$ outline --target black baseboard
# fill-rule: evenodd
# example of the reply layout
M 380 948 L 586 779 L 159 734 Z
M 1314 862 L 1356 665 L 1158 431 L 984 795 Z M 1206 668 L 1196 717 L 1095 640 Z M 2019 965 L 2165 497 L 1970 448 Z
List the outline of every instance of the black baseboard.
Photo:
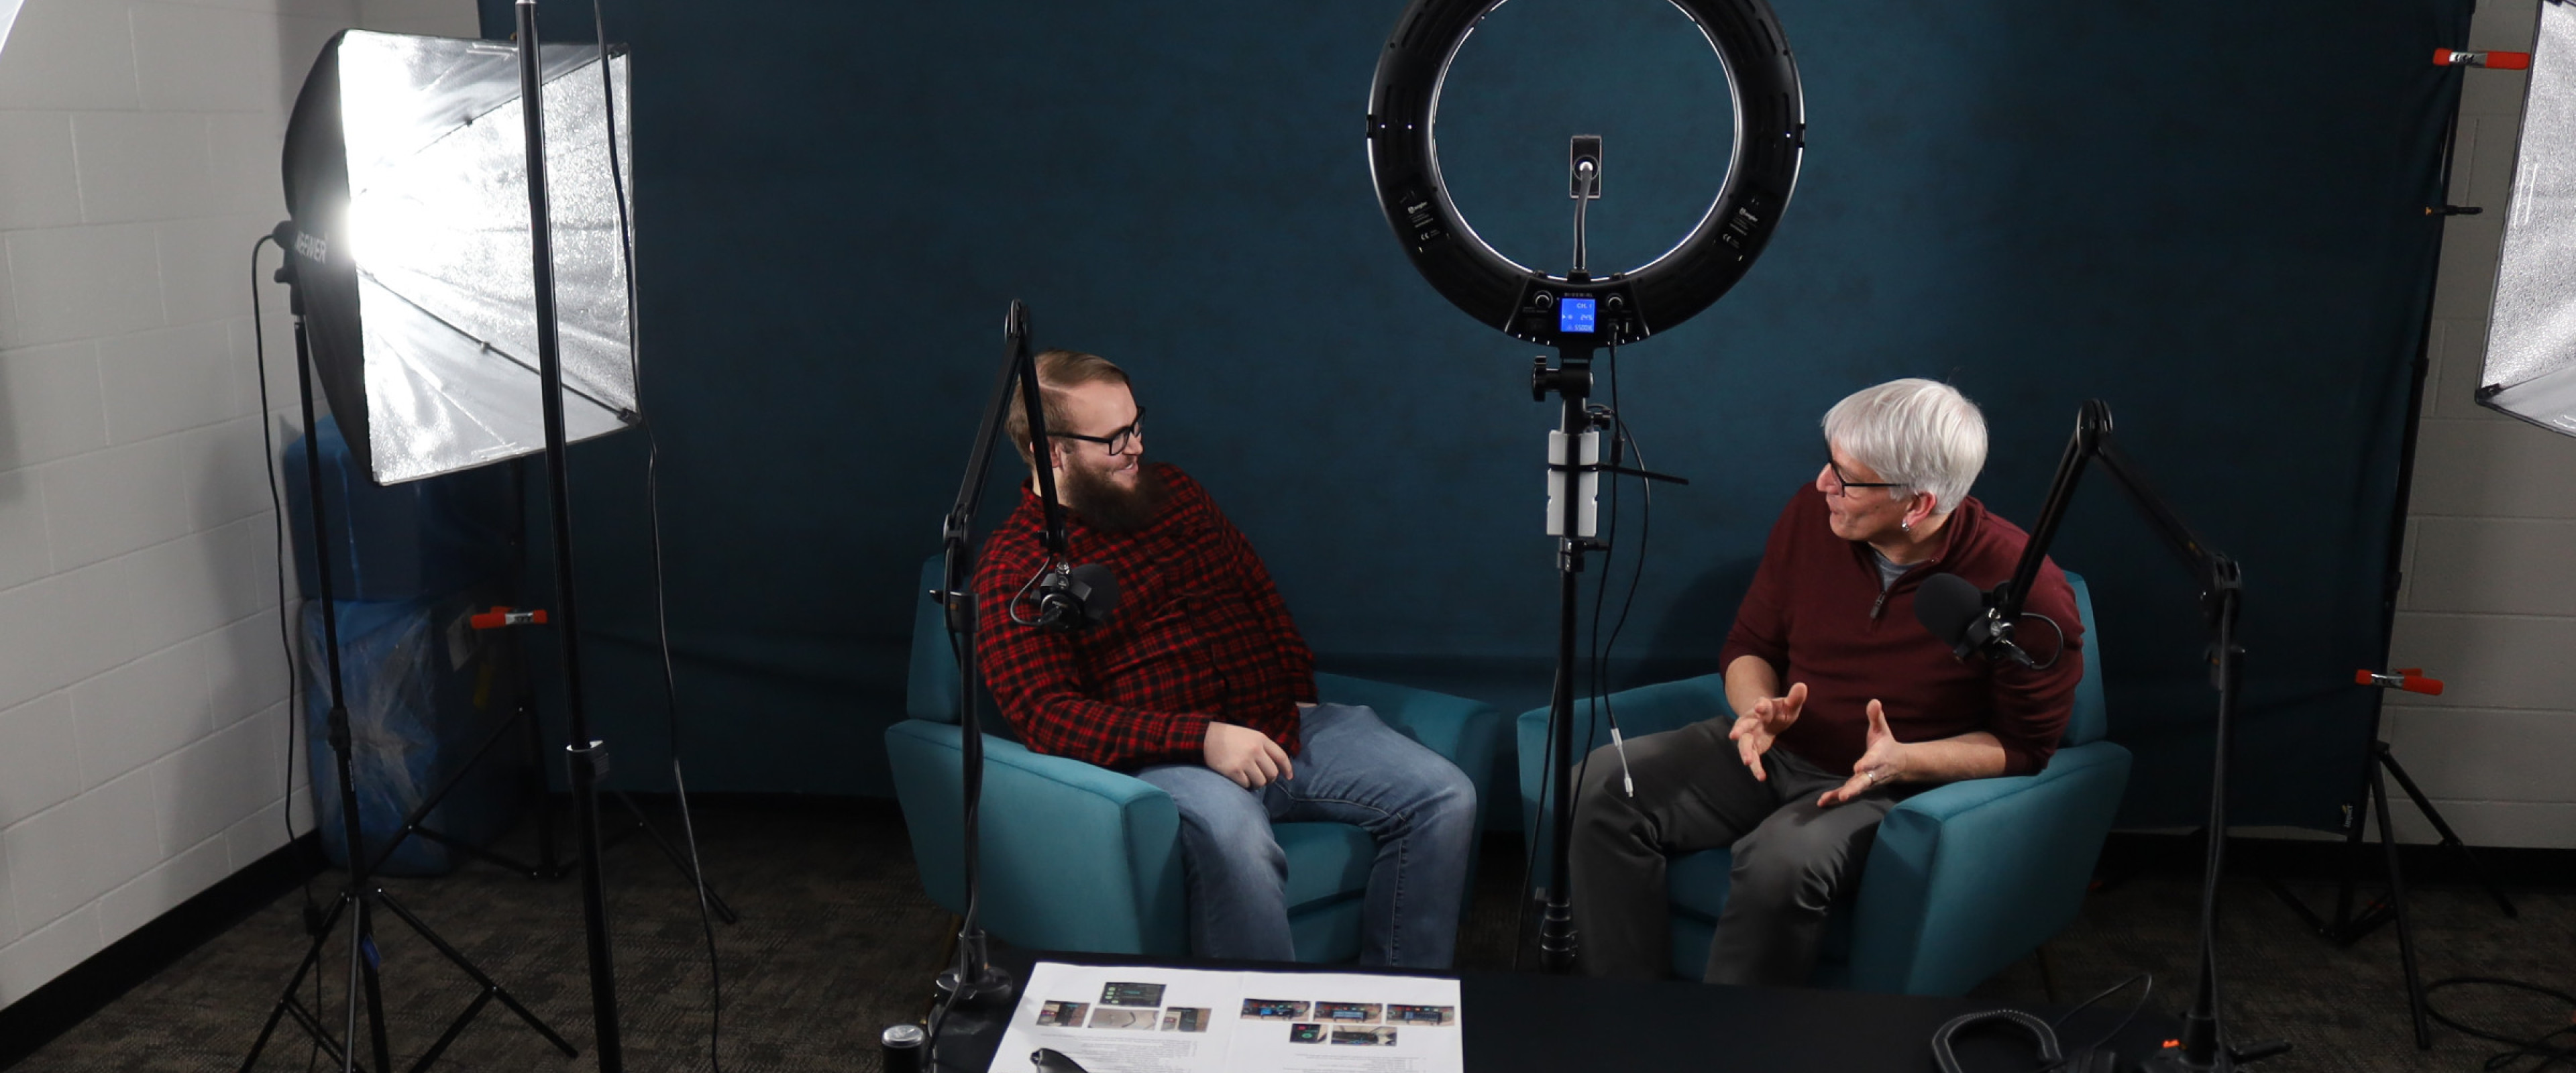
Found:
M 0 1069 L 7 1069 L 212 938 L 227 931 L 318 873 L 322 860 L 315 835 L 309 833 L 221 881 L 109 946 L 16 1002 L 0 1009 Z
M 727 812 L 840 816 L 875 816 L 901 820 L 900 806 L 894 798 L 854 795 L 724 791 L 692 791 L 687 797 L 692 810 L 711 810 Z M 677 795 L 669 790 L 644 791 L 629 791 L 629 796 L 641 807 L 677 812 Z M 609 817 L 624 812 L 610 799 L 611 791 L 602 791 L 602 814 Z M 568 814 L 570 795 L 557 793 L 558 815 Z

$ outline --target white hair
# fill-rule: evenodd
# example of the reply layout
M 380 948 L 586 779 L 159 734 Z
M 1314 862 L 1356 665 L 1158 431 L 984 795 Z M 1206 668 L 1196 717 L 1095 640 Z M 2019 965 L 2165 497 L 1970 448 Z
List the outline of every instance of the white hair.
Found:
M 1876 385 L 1850 395 L 1831 408 L 1821 421 L 1827 442 L 1878 473 L 1882 480 L 1902 485 L 1898 492 L 1922 491 L 1933 496 L 1933 514 L 1946 516 L 1965 498 L 1985 460 L 1989 441 L 1980 409 L 1951 386 L 1927 379 L 1907 378 Z

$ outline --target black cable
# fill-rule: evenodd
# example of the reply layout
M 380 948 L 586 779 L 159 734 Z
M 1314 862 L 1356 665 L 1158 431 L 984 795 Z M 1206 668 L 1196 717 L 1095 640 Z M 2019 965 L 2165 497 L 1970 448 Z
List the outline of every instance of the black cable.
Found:
M 288 725 L 284 799 L 281 804 L 281 817 L 290 845 L 296 837 L 291 816 L 297 713 L 295 705 L 300 665 L 287 622 L 287 605 L 284 576 L 292 567 L 288 552 L 284 511 L 280 495 L 275 448 L 270 424 L 271 412 L 264 349 L 264 329 L 259 290 L 259 257 L 261 245 L 273 242 L 273 235 L 263 234 L 253 242 L 250 267 L 251 309 L 253 315 L 255 364 L 259 380 L 260 414 L 264 461 L 272 507 L 275 555 L 278 565 L 276 586 L 279 614 L 279 637 L 289 675 L 287 687 Z M 307 905 L 312 904 L 309 878 L 305 887 Z
M 1953 1049 L 1953 1038 L 1959 1031 L 1989 1023 L 2020 1027 L 2031 1036 L 2044 1061 L 2021 1073 L 2054 1073 L 2089 1059 L 2092 1054 L 2127 1028 L 2153 995 L 2153 975 L 2142 971 L 2104 989 L 2051 1021 L 2043 1022 L 2028 1012 L 2006 1008 L 1964 1015 L 1944 1024 L 1933 1036 L 1930 1043 L 1936 1066 L 1947 1073 L 1958 1073 L 1962 1068 Z M 2056 1032 L 2076 1015 L 2136 982 L 2146 983 L 2139 996 L 2116 1026 L 2081 1048 L 2061 1049 Z
M 681 762 L 681 718 L 668 625 L 667 596 L 658 488 L 659 439 L 649 418 L 640 420 L 648 445 L 645 487 L 647 495 L 649 540 L 653 563 L 656 628 L 665 687 L 666 712 L 674 787 L 689 856 L 689 869 L 699 909 L 710 974 L 710 1068 L 721 1073 L 720 1049 L 722 1000 L 720 960 L 713 927 L 712 911 Z M 596 57 L 602 85 L 602 106 L 613 199 L 618 217 L 622 276 L 626 295 L 627 345 L 636 411 L 641 414 L 644 389 L 634 323 L 640 315 L 631 217 L 620 155 L 616 90 L 601 0 L 592 0 Z
M 1615 621 L 1605 649 L 1605 658 L 1615 654 L 1615 646 L 1632 609 L 1647 560 L 1646 555 L 1651 540 L 1652 497 L 1653 479 L 1640 477 L 1639 484 L 1643 498 L 1640 532 L 1633 561 L 1631 581 L 1619 615 Z M 1609 370 L 1614 413 L 1620 417 L 1616 429 L 1619 440 L 1636 459 L 1636 468 L 1643 470 L 1651 469 L 1644 457 L 1629 425 L 1618 408 L 1619 394 L 1615 345 L 1609 349 Z M 1615 733 L 1618 728 L 1614 707 L 1606 692 L 1602 699 L 1604 715 Z M 1606 561 L 1603 576 L 1605 586 L 1609 573 Z M 1617 494 L 1614 485 L 1614 514 Z
M 2103 990 L 2051 1021 L 2051 1028 L 2061 1027 L 2077 1014 L 2135 982 L 2144 981 L 2144 988 L 2119 1022 L 2082 1049 L 2069 1052 L 2067 1057 L 2059 1062 L 2042 1066 L 2031 1073 L 2051 1073 L 2101 1048 L 2124 1031 L 2149 1001 L 2153 993 L 2154 981 L 2151 973 L 2139 972 Z
M 2555 1042 L 2561 1036 L 2576 1036 L 2576 1023 L 2566 1024 L 2538 1037 L 2522 1038 L 2469 1026 L 2447 1016 L 2432 1005 L 2432 993 L 2445 988 L 2474 985 L 2506 988 L 2557 999 L 2576 1012 L 2576 997 L 2559 990 L 2506 978 L 2463 976 L 2437 980 L 2424 987 L 2425 1010 L 2433 1020 L 2471 1037 L 2509 1045 L 2510 1049 L 2491 1055 L 2481 1067 L 2493 1073 L 2508 1070 L 2526 1058 L 2538 1058 L 2538 1062 L 2523 1073 L 2536 1073 L 2563 1064 L 2576 1068 L 2576 1037 L 2565 1044 Z
M 285 528 L 285 514 L 280 496 L 277 456 L 270 425 L 272 416 L 264 351 L 264 323 L 260 303 L 259 253 L 262 244 L 274 242 L 274 235 L 264 234 L 253 241 L 250 270 L 251 307 L 254 330 L 255 369 L 258 377 L 264 466 L 272 502 L 280 644 L 288 672 L 285 785 L 280 817 L 291 848 L 298 836 L 291 823 L 297 729 L 303 714 L 297 703 L 302 670 L 288 621 L 284 574 L 292 569 Z M 303 921 L 308 932 L 319 919 L 320 909 L 312 893 L 312 877 L 308 874 L 301 885 L 304 906 Z M 315 1017 L 322 1019 L 323 993 L 322 974 L 315 973 Z M 308 1060 L 308 1072 L 317 1067 L 321 1049 L 321 1039 L 316 1035 Z M 309 459 L 315 445 L 307 444 Z
M 2047 662 L 2036 666 L 2034 670 L 2044 671 L 2050 669 L 2064 655 L 2066 648 L 2066 635 L 2063 626 L 2048 616 L 2034 612 L 2024 611 L 2020 617 L 2038 619 L 2049 624 L 2057 634 L 2056 654 Z

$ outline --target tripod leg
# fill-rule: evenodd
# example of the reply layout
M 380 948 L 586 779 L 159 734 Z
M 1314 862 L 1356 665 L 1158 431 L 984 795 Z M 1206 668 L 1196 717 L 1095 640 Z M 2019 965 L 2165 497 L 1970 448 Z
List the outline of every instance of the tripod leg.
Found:
M 2339 886 L 2336 910 L 2330 931 L 2338 937 L 2348 932 L 2354 921 L 2353 907 L 2360 876 L 2363 852 L 2361 844 L 2371 820 L 2371 799 L 2365 791 L 2354 805 L 2354 813 L 2346 827 L 2345 873 Z M 2376 784 L 2376 756 L 2384 755 L 2385 743 L 2373 740 L 2372 745 L 2373 759 L 2365 763 L 2366 780 L 2364 789 Z
M 469 959 L 388 895 L 380 891 L 376 896 L 378 903 L 393 914 L 483 989 L 490 998 L 496 999 L 568 1057 L 577 1055 L 577 1050 L 534 1014 L 518 1002 L 508 991 L 485 974 Z
M 433 1065 L 436 1061 L 489 1002 L 494 992 L 488 989 L 478 993 L 476 997 L 463 1012 L 458 1015 L 441 1035 L 415 1062 L 409 1073 L 422 1073 Z
M 2518 910 L 2501 889 L 2484 871 L 2475 855 L 2412 780 L 2390 752 L 2383 750 L 2378 755 L 2378 760 L 2439 834 L 2441 844 L 2457 852 L 2467 863 L 2471 873 L 2507 918 L 2518 918 Z
M 343 897 L 324 918 L 305 956 L 294 973 L 240 1068 L 241 1073 L 250 1073 L 281 1020 L 297 1003 L 297 993 L 303 981 L 319 964 L 327 938 L 341 913 L 350 903 Z M 311 1024 L 307 1018 L 299 1016 L 299 1023 L 306 1023 L 310 1029 L 318 1029 L 318 1025 Z M 317 1039 L 325 1039 L 324 1033 L 313 1031 Z
M 644 833 L 683 876 L 704 889 L 710 907 L 718 919 L 728 924 L 739 923 L 739 917 L 691 865 L 686 855 L 673 845 L 655 828 L 629 794 L 617 790 L 616 795 L 637 821 L 637 829 Z
M 2415 954 L 2393 821 L 2388 807 L 2385 783 L 2375 765 L 2370 780 L 2372 802 L 2378 814 L 2378 823 L 2388 882 L 2388 904 L 2397 928 L 2403 970 L 2417 1047 L 2423 1051 L 2432 1047 L 2425 999 Z
M 2331 937 L 2332 931 L 2327 922 L 2317 916 L 2309 906 L 2276 875 L 2267 875 L 2262 879 L 2266 886 L 2284 906 L 2292 911 L 2306 927 L 2318 935 Z
M 520 717 L 514 714 L 491 728 L 483 739 L 441 783 L 414 806 L 399 825 L 396 833 L 375 855 L 360 874 L 374 875 L 406 839 L 414 835 L 424 836 L 453 851 L 489 861 L 532 878 L 537 878 L 529 867 L 479 847 L 460 842 L 425 826 L 428 818 L 508 733 L 511 721 Z
M 376 892 L 359 895 L 356 911 L 355 944 L 362 947 L 363 955 L 358 960 L 361 965 L 369 1027 L 371 1051 L 377 1070 L 388 1071 L 392 1069 L 386 1032 L 378 965 L 380 955 L 374 942 L 369 899 L 380 894 Z M 352 1039 L 351 1050 L 356 1045 Z

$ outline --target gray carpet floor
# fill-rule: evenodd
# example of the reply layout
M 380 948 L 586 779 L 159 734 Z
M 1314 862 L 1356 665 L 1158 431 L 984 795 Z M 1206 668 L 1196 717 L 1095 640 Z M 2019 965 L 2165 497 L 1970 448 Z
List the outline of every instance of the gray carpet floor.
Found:
M 921 894 L 900 817 L 879 804 L 781 805 L 733 802 L 700 806 L 698 824 L 710 877 L 744 919 L 715 929 L 723 976 L 722 1068 L 736 1072 L 878 1070 L 875 1036 L 885 1025 L 921 1017 L 951 919 Z M 2312 937 L 2259 883 L 2231 880 L 2220 944 L 2227 1010 L 2238 1039 L 2289 1038 L 2297 1049 L 2257 1068 L 2282 1071 L 2478 1070 L 2497 1046 L 2436 1025 L 2433 1051 L 2412 1046 L 2393 928 L 2343 950 Z M 472 865 L 448 877 L 391 882 L 390 892 L 585 1053 L 567 1061 L 497 1004 L 486 1008 L 436 1067 L 452 1071 L 594 1069 L 585 952 L 575 883 L 539 883 Z M 292 893 L 189 954 L 15 1067 L 25 1073 L 236 1070 L 304 949 L 301 894 Z M 617 843 L 606 856 L 628 1069 L 650 1071 L 707 1069 L 709 1008 L 704 940 L 689 885 L 643 838 Z M 2146 875 L 2093 894 L 2080 920 L 2051 945 L 2062 996 L 2070 1002 L 2143 969 L 2156 974 L 2151 1009 L 2177 1013 L 2189 1000 L 2198 885 L 2190 877 Z M 2425 979 L 2467 974 L 2505 976 L 2576 992 L 2576 891 L 2516 891 L 2523 916 L 2507 921 L 2475 889 L 2432 884 L 2415 893 Z M 474 997 L 476 987 L 397 921 L 379 921 L 391 1049 L 404 1069 Z M 1462 969 L 1506 969 L 1512 964 L 1518 857 L 1500 842 L 1490 846 L 1461 946 Z M 2441 1008 L 2465 1022 L 2530 1036 L 2570 1023 L 2566 1007 L 2486 990 L 2438 994 Z M 1977 993 L 2007 1004 L 2047 1001 L 2037 959 L 2011 967 Z M 286 1024 L 256 1068 L 298 1071 L 315 1066 L 308 1038 Z M 339 942 L 332 942 L 322 994 L 326 1023 L 340 1023 Z M 2333 888 L 2323 883 L 2297 887 L 2314 904 L 2326 904 Z M 504 847 L 528 849 L 524 830 Z M 313 889 L 327 899 L 331 873 Z

